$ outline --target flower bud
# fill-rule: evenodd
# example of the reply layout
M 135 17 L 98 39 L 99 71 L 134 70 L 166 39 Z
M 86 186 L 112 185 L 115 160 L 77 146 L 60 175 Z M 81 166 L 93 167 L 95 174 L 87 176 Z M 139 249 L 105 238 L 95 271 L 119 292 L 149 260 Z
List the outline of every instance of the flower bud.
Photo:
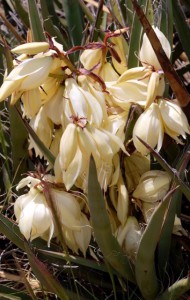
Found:
M 21 54 L 34 55 L 38 53 L 43 52 L 49 49 L 49 44 L 46 42 L 33 42 L 29 43 L 26 43 L 18 46 L 11 50 L 12 53 Z
M 143 66 L 151 65 L 152 66 L 157 70 L 160 70 L 161 68 L 160 64 L 158 60 L 150 42 L 146 34 L 143 35 L 143 40 L 139 55 L 140 56 L 140 60 Z M 157 36 L 161 43 L 162 47 L 166 54 L 169 59 L 171 54 L 171 49 L 170 44 L 166 37 L 165 36 L 158 28 L 153 26 L 153 28 Z
M 162 199 L 167 193 L 168 192 L 171 181 L 171 177 L 169 176 L 167 172 L 163 171 L 156 170 L 152 170 L 147 172 L 142 175 L 140 181 L 138 185 L 133 193 L 133 197 L 134 197 L 143 201 L 148 202 L 155 202 Z

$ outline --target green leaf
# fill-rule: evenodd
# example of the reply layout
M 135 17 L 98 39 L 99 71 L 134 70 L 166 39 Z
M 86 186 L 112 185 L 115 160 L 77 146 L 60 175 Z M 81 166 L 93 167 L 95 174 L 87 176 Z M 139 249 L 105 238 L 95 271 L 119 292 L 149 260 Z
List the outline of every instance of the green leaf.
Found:
M 11 137 L 11 141 L 12 157 L 13 167 L 14 183 L 17 184 L 20 180 L 22 174 L 27 172 L 28 170 L 27 162 L 28 160 L 28 135 L 26 130 L 22 122 L 19 118 L 16 110 L 15 107 L 19 107 L 18 103 L 14 106 L 9 105 L 10 130 Z
M 91 42 L 95 42 L 99 39 L 98 38 L 100 32 L 100 28 L 102 21 L 103 13 L 103 9 L 102 11 L 104 1 L 102 0 L 100 0 L 98 6 L 98 8 L 96 14 L 95 20 L 92 31 L 91 31 L 90 36 L 90 40 Z
M 2 112 L 0 116 L 0 151 L 2 155 L 2 159 L 1 157 L 2 163 L 2 169 L 1 169 L 3 180 L 0 181 L 0 187 L 1 193 L 9 191 L 11 186 L 11 172 L 9 160 L 11 156 L 10 149 L 8 142 L 7 135 L 3 125 L 4 124 L 2 123 L 7 121 L 6 117 Z M 4 70 L 4 66 L 3 61 L 4 57 L 3 56 L 3 46 L 0 46 L 0 70 Z M 1 102 L 0 105 L 0 111 L 2 111 L 5 109 L 5 105 L 4 102 Z M 0 86 L 3 82 L 3 75 L 0 74 Z
M 155 300 L 160 288 L 159 283 L 157 277 L 155 263 L 155 251 L 159 240 L 166 211 L 167 211 L 170 200 L 172 193 L 176 190 L 172 190 L 167 194 L 165 198 L 162 202 L 154 212 L 144 232 L 140 242 L 137 254 L 136 262 L 135 267 L 135 271 L 137 283 L 145 300 Z
M 0 299 L 3 300 L 5 299 L 10 300 L 31 300 L 32 298 L 26 294 L 24 293 L 9 287 L 5 285 L 0 285 Z
M 50 261 L 57 261 L 61 266 L 64 260 L 64 262 L 69 262 L 77 264 L 81 266 L 82 266 L 94 269 L 94 270 L 98 270 L 107 273 L 108 271 L 106 267 L 103 263 L 99 263 L 95 261 L 85 258 L 72 255 L 67 255 L 63 253 L 46 250 L 40 249 L 38 249 L 39 256 L 46 260 L 50 259 Z
M 29 19 L 28 14 L 25 9 L 24 10 L 23 3 L 20 1 L 22 0 L 16 0 L 12 1 L 12 2 L 16 11 L 19 16 L 19 17 L 22 21 L 24 25 L 28 28 L 30 27 Z
M 180 200 L 181 192 L 180 190 L 177 190 L 174 194 L 168 206 L 168 209 L 166 213 L 164 223 L 162 229 L 162 230 L 158 244 L 158 261 L 159 275 L 160 279 L 164 282 L 165 276 L 169 276 L 166 273 L 167 265 L 170 252 L 171 241 L 171 237 L 173 229 L 174 223 L 177 207 L 177 202 Z
M 43 19 L 43 23 L 46 31 L 53 37 L 56 37 L 56 40 L 63 45 L 65 51 L 68 50 L 69 47 L 65 37 L 64 38 L 63 34 L 60 29 L 61 29 L 61 25 L 54 10 L 53 2 L 44 0 L 40 0 L 41 6 L 41 10 Z
M 111 12 L 115 20 L 116 19 L 118 21 L 121 27 L 126 27 L 126 26 L 122 12 L 121 6 L 120 6 L 121 1 L 115 0 L 109 0 L 110 5 L 111 9 Z
M 169 257 L 171 245 L 171 239 L 173 228 L 175 217 L 175 216 L 181 209 L 181 205 L 182 193 L 180 189 L 178 189 L 173 195 L 169 205 L 168 210 L 165 217 L 165 222 L 164 222 L 160 239 L 158 246 L 158 264 L 160 277 L 164 282 L 164 276 L 167 276 L 166 273 L 167 264 Z M 183 150 L 180 156 L 177 161 L 176 168 L 178 170 L 179 174 L 183 179 L 184 177 L 184 172 L 186 169 L 189 162 L 190 156 L 188 149 L 189 149 L 190 145 L 187 145 Z M 172 185 L 173 188 L 176 187 L 175 181 Z
M 185 52 L 190 60 L 190 50 L 189 41 L 187 37 L 188 36 L 190 36 L 190 30 L 189 26 L 187 22 L 181 6 L 179 1 L 173 0 L 172 1 L 171 0 L 173 7 L 173 12 L 175 27 L 179 36 L 179 38 L 183 47 Z
M 11 137 L 9 142 L 9 144 L 11 140 L 11 148 L 12 152 L 11 155 L 13 167 L 12 174 L 11 174 L 14 179 L 14 183 L 18 183 L 20 181 L 20 177 L 23 173 L 27 172 L 28 149 L 28 136 L 27 132 L 24 127 L 22 122 L 19 120 L 15 107 L 19 107 L 17 103 L 15 106 L 11 106 L 9 102 L 8 104 L 8 108 L 10 125 L 10 135 Z M 13 65 L 12 56 L 9 49 L 7 45 L 5 43 L 4 51 L 4 55 L 5 55 L 8 72 L 9 73 L 12 69 Z
M 132 0 L 125 0 L 126 10 L 126 21 L 125 21 L 127 26 L 132 27 L 133 15 L 133 7 L 131 1 Z
M 137 14 L 134 11 L 133 16 L 133 18 L 131 31 L 130 36 L 129 50 L 128 61 L 128 68 L 133 68 L 138 66 L 139 64 L 139 60 L 138 55 L 140 50 L 140 46 L 142 33 L 142 27 Z M 149 0 L 143 0 L 139 1 L 141 6 L 145 8 L 143 9 L 146 10 L 147 4 Z
M 31 267 L 36 276 L 39 280 L 42 285 L 51 292 L 54 293 L 63 300 L 67 300 L 69 299 L 66 292 L 59 282 L 57 281 L 49 271 L 45 265 L 45 264 L 40 261 L 33 253 L 30 248 L 28 244 L 25 241 L 25 250 L 27 254 L 30 264 Z
M 78 0 L 78 1 L 83 12 L 86 17 L 91 24 L 93 24 L 95 21 L 95 19 L 93 15 L 90 11 L 86 5 L 83 0 Z
M 10 167 L 9 155 L 11 155 L 10 152 L 7 151 L 10 150 L 6 140 L 6 135 L 4 134 L 3 123 L 2 117 L 0 115 L 0 148 L 2 159 L 1 157 L 2 162 L 2 166 L 1 170 L 3 179 L 0 183 L 0 187 L 1 193 L 6 191 L 7 195 L 7 198 L 9 198 L 9 195 L 8 195 L 11 189 L 11 181 L 12 175 Z
M 37 42 L 46 41 L 46 40 L 43 29 L 41 21 L 39 14 L 39 13 L 36 2 L 35 0 L 28 0 L 28 4 L 29 16 L 30 26 L 32 33 L 32 38 L 34 42 Z
M 177 281 L 172 285 L 165 290 L 157 299 L 158 300 L 176 300 L 181 299 L 181 297 L 185 292 L 189 291 L 190 287 L 190 277 L 186 277 L 188 278 L 184 278 Z
M 108 216 L 106 209 L 105 202 L 99 183 L 97 177 L 97 173 L 95 163 L 93 159 L 91 159 L 90 166 L 89 174 L 88 191 L 88 196 L 89 206 L 92 224 L 96 241 L 98 244 L 104 256 L 104 258 L 113 268 L 115 270 L 121 275 L 128 280 L 133 282 L 135 281 L 134 277 L 131 263 L 123 252 L 115 237 L 112 234 L 110 222 Z
M 83 22 L 83 17 L 80 5 L 78 1 L 79 0 L 62 0 L 64 10 L 68 28 L 69 33 L 71 40 L 73 46 L 81 45 L 82 41 L 84 25 Z M 75 60 L 77 62 L 79 53 L 76 52 L 74 55 Z
M 160 29 L 164 34 L 167 38 L 170 44 L 171 48 L 173 48 L 173 12 L 172 1 L 164 1 L 163 0 L 161 9 L 162 11 L 161 20 L 161 24 Z
M 18 247 L 23 250 L 25 249 L 24 246 L 24 242 L 23 235 L 21 234 L 19 229 L 17 225 L 13 222 L 7 218 L 2 214 L 0 214 L 0 232 L 4 235 Z

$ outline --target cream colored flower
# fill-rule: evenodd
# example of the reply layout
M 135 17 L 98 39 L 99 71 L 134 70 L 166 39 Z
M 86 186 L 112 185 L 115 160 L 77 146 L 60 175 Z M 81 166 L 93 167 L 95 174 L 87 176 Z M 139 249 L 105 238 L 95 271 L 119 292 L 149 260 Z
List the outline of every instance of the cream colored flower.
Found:
M 45 57 L 35 58 L 36 59 L 32 58 L 27 59 L 22 62 L 12 70 L 8 76 L 6 77 L 4 82 L 0 89 L 0 101 L 4 100 L 6 98 L 14 92 L 19 90 L 22 91 L 30 90 L 34 89 L 38 87 L 45 81 L 48 76 L 52 66 L 53 62 L 53 58 L 50 56 L 43 56 Z
M 50 245 L 50 241 L 54 234 L 54 225 L 53 221 L 52 214 L 46 202 L 44 195 L 37 188 L 36 190 L 33 186 L 27 194 L 18 197 L 14 205 L 14 210 L 17 221 L 21 232 L 27 240 L 32 240 L 38 237 L 43 237 L 44 235 L 48 236 L 48 245 Z
M 80 61 L 83 65 L 86 70 L 90 70 L 97 66 L 93 71 L 94 73 L 98 73 L 104 63 L 105 57 L 103 54 L 103 50 L 102 47 L 100 47 L 95 49 L 87 49 L 83 51 L 80 57 Z
M 64 132 L 60 142 L 60 152 L 56 160 L 56 163 L 54 167 L 56 176 L 58 180 L 62 179 L 68 191 L 76 181 L 78 177 L 83 176 L 83 174 L 88 175 L 88 170 L 90 155 L 93 156 L 95 161 L 99 180 L 101 186 L 105 191 L 108 185 L 111 181 L 111 177 L 113 169 L 113 165 L 112 161 L 115 154 L 121 149 L 126 152 L 123 144 L 120 138 L 109 132 L 103 129 L 96 128 L 88 124 L 84 123 L 83 124 L 84 120 L 79 118 L 73 120 L 76 124 L 72 123 L 68 124 Z M 86 182 L 88 181 L 85 178 L 82 179 Z
M 35 117 L 36 115 L 39 111 L 42 105 L 42 103 L 39 89 L 37 88 L 34 89 L 25 91 L 26 92 L 22 93 L 21 98 L 23 105 L 23 117 L 26 116 L 26 117 L 31 118 Z M 15 104 L 15 100 L 14 102 L 12 97 L 11 99 L 11 104 Z
M 151 67 L 137 67 L 129 69 L 122 74 L 116 82 L 106 82 L 107 88 L 113 98 L 113 102 L 124 109 L 124 110 L 129 109 L 129 104 L 136 103 L 147 108 L 154 101 L 157 96 L 162 96 L 164 92 L 165 86 L 163 74 L 158 74 L 160 73 L 154 71 Z
M 81 212 L 81 208 L 78 199 L 73 194 L 53 188 L 49 190 L 54 204 L 57 211 L 57 216 L 59 217 L 59 221 L 62 227 L 63 236 L 65 237 L 65 241 L 68 247 L 72 249 L 74 253 L 78 253 L 79 248 L 85 257 L 86 251 L 89 245 L 92 231 L 89 221 L 85 215 Z
M 114 49 L 117 53 L 121 61 L 122 62 L 118 62 L 112 55 L 112 62 L 116 71 L 120 74 L 124 73 L 127 69 L 127 63 L 126 56 L 125 51 L 126 53 L 126 48 L 128 47 L 127 43 L 122 35 L 115 37 L 111 37 L 110 39 L 113 44 L 114 44 L 113 47 Z
M 109 192 L 110 198 L 114 207 L 116 211 L 118 220 L 120 221 L 121 225 L 124 225 L 128 217 L 129 203 L 129 197 L 128 192 L 124 184 L 121 173 L 120 172 L 119 178 L 117 184 L 110 187 Z
M 102 78 L 104 82 L 108 82 L 110 81 L 112 82 L 118 80 L 119 76 L 115 70 L 114 69 L 110 62 L 105 62 L 102 66 L 102 67 L 98 75 Z
M 40 85 L 39 92 L 40 90 L 41 100 L 44 104 L 45 103 L 51 100 L 54 96 L 58 90 L 60 86 L 60 80 L 57 78 L 49 77 Z
M 129 104 L 133 103 L 137 103 L 141 105 L 145 105 L 146 103 L 147 94 L 147 90 L 149 79 L 149 77 L 143 77 L 147 75 L 147 70 L 143 67 L 139 70 L 139 66 L 138 68 L 134 68 L 133 71 L 131 69 L 122 74 L 122 76 L 115 82 L 106 82 L 107 88 L 111 95 L 113 99 L 113 102 L 119 106 L 124 110 L 129 109 Z
M 30 121 L 30 125 L 41 140 L 47 148 L 49 148 L 51 144 L 52 140 L 53 129 L 53 125 L 52 121 L 48 118 L 44 109 L 44 107 L 41 107 L 37 115 Z M 31 137 L 30 136 L 30 140 L 29 149 L 34 148 L 36 152 L 36 155 L 42 156 L 42 154 L 41 152 Z
M 99 83 L 92 82 L 90 81 L 88 76 L 85 76 L 81 75 L 79 76 L 78 77 L 78 81 L 79 85 L 82 89 L 82 90 L 86 91 L 92 95 L 98 102 L 101 107 L 102 112 L 103 116 L 103 124 L 100 125 L 102 125 L 106 123 L 107 119 L 107 113 L 106 98 L 106 94 L 108 93 L 102 92 L 102 89 Z
M 188 121 L 180 106 L 173 102 L 162 99 L 161 98 L 158 102 L 159 107 L 164 126 L 164 131 L 170 136 L 178 142 L 181 143 L 180 139 L 177 137 L 181 135 L 185 140 L 186 136 L 186 133 L 190 135 L 190 128 L 188 122 Z
M 152 72 L 152 73 L 150 76 L 150 77 L 147 89 L 147 95 L 145 109 L 149 107 L 155 100 L 157 96 L 163 96 L 163 95 L 165 88 L 164 75 L 157 72 Z
M 80 221 L 81 213 L 80 206 L 76 198 L 71 194 L 62 190 L 60 190 L 53 188 L 50 189 L 50 194 L 53 200 L 53 202 L 57 210 L 57 214 L 59 218 L 59 221 L 65 226 L 72 230 L 79 230 L 78 226 L 79 227 L 81 223 Z
M 135 261 L 138 248 L 142 233 L 141 232 L 137 219 L 134 217 L 130 216 L 127 220 L 125 224 L 125 225 L 120 226 L 116 232 L 115 235 L 119 243 L 123 248 L 125 252 L 132 261 Z
M 160 150 L 162 146 L 164 130 L 162 120 L 161 118 L 159 109 L 158 104 L 154 103 L 152 103 L 148 108 L 148 109 L 143 112 L 138 119 L 135 124 L 133 131 L 133 141 L 136 149 L 144 155 L 146 155 L 149 151 L 140 141 L 138 138 L 139 137 L 153 148 L 157 146 L 156 150 L 158 151 Z
M 133 67 L 135 68 L 131 68 L 125 71 L 119 78 L 117 82 L 119 83 L 128 81 L 133 80 L 138 80 L 136 81 L 141 80 L 144 76 L 144 78 L 146 77 L 147 78 L 151 72 L 151 68 L 149 66 L 148 68 L 144 67 Z
M 66 111 L 67 116 L 75 115 L 76 116 L 80 116 L 87 119 L 90 124 L 94 124 L 98 126 L 98 127 L 102 124 L 103 120 L 103 113 L 102 108 L 99 102 L 93 95 L 93 94 L 88 91 L 81 88 L 73 78 L 70 78 L 65 80 L 65 98 L 68 99 L 69 103 L 69 111 Z
M 56 188 L 53 183 L 55 178 L 50 175 L 45 175 L 43 178 L 43 182 L 38 178 L 34 178 L 29 176 L 21 180 L 17 188 L 17 190 L 22 188 L 27 185 L 30 189 L 28 193 L 17 198 L 14 207 L 15 214 L 21 231 L 26 238 L 32 240 L 38 237 L 40 237 L 47 240 L 49 247 L 51 238 L 57 234 L 57 225 L 61 225 L 62 232 L 67 246 L 75 252 L 78 253 L 79 248 L 85 257 L 85 255 L 91 238 L 91 227 L 89 221 L 85 215 L 81 212 L 81 208 L 79 200 L 76 196 L 61 189 Z M 56 216 L 53 215 L 53 211 L 50 210 L 53 205 L 56 212 Z M 46 199 L 47 190 L 49 195 L 48 200 Z M 47 183 L 49 187 L 48 191 L 45 186 Z M 52 205 L 48 205 L 49 201 L 52 201 Z M 55 217 L 59 219 L 57 224 Z
M 53 96 L 49 99 L 49 101 L 45 103 L 43 108 L 44 110 L 44 112 L 47 116 L 54 124 L 59 125 L 62 123 L 62 117 L 64 113 L 64 100 L 63 96 L 64 92 L 64 87 L 60 85 Z
M 126 124 L 126 121 L 128 117 L 128 111 L 122 111 L 121 113 L 115 114 L 111 114 L 109 115 L 106 123 L 104 127 L 107 130 L 113 134 L 118 136 L 122 139 L 120 140 L 124 140 L 125 137 L 124 128 Z
M 152 170 L 147 172 L 142 175 L 140 181 L 138 185 L 133 193 L 133 197 L 134 197 L 143 201 L 148 202 L 155 202 L 162 199 L 167 193 L 169 189 L 171 181 L 171 177 L 169 176 L 167 172 L 163 171 L 156 170 Z
M 50 144 L 50 149 L 51 153 L 55 156 L 53 157 L 57 157 L 57 156 L 59 152 L 60 144 L 60 142 L 63 132 L 62 128 L 57 128 L 59 129 L 55 129 L 54 132 L 52 139 L 51 146 Z
M 145 66 L 149 65 L 153 66 L 156 70 L 160 70 L 161 68 L 160 64 L 152 47 L 146 34 L 143 35 L 143 40 L 139 55 L 141 63 Z M 165 36 L 158 28 L 153 26 L 153 28 L 156 34 L 162 45 L 162 47 L 166 54 L 168 58 L 170 58 L 171 52 L 171 47 L 169 42 Z
M 38 53 L 43 52 L 49 49 L 49 44 L 46 42 L 33 42 L 29 43 L 26 43 L 18 46 L 11 50 L 12 53 L 21 54 L 34 55 Z
M 86 255 L 86 251 L 89 245 L 91 238 L 92 232 L 90 223 L 86 216 L 83 213 L 81 214 L 79 230 L 75 230 L 73 233 L 75 238 L 76 243 L 78 247 L 85 257 Z

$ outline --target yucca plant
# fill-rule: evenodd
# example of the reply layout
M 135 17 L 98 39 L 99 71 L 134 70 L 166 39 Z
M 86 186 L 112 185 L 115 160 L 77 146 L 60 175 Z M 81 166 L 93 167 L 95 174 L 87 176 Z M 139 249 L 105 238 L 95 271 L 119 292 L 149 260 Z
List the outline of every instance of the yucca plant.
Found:
M 67 0 L 43 1 L 2 0 L 0 5 L 1 29 L 0 58 L 1 71 L 0 104 L 1 196 L 0 231 L 4 240 L 1 258 L 4 267 L 1 273 L 0 296 L 4 299 L 139 299 L 151 300 L 187 299 L 190 287 L 189 268 L 189 202 L 190 198 L 189 177 L 189 100 L 189 60 L 190 56 L 188 15 L 190 11 L 190 1 L 171 1 L 129 0 L 115 1 Z

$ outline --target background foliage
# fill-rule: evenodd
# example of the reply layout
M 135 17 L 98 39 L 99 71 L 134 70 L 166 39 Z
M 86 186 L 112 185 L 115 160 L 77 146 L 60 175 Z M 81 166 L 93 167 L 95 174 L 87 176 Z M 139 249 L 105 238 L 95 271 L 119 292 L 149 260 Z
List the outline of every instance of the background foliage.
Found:
M 1 166 L 0 170 L 1 212 L 0 217 L 1 249 L 0 296 L 4 299 L 135 299 L 157 299 L 161 300 L 174 299 L 180 299 L 184 293 L 183 299 L 188 299 L 186 292 L 190 289 L 189 268 L 189 236 L 185 237 L 172 236 L 173 221 L 176 213 L 180 216 L 184 227 L 189 235 L 189 214 L 190 210 L 189 169 L 190 147 L 189 138 L 184 146 L 173 144 L 169 138 L 165 137 L 163 149 L 160 154 L 151 149 L 152 155 L 152 169 L 158 169 L 162 168 L 172 175 L 173 183 L 170 191 L 154 215 L 143 234 L 139 248 L 136 263 L 133 267 L 129 260 L 122 252 L 116 240 L 112 235 L 110 225 L 93 162 L 90 167 L 89 190 L 89 202 L 93 228 L 96 241 L 92 241 L 89 254 L 85 258 L 64 253 L 61 246 L 54 241 L 48 249 L 44 241 L 38 239 L 30 243 L 26 242 L 14 220 L 12 206 L 15 199 L 15 186 L 27 170 L 34 170 L 39 161 L 28 152 L 27 138 L 29 132 L 51 163 L 55 159 L 28 125 L 27 120 L 23 121 L 19 111 L 19 106 L 10 106 L 8 102 L 0 102 L 0 158 Z M 126 52 L 129 68 L 138 66 L 139 62 L 137 54 L 139 52 L 143 30 L 150 31 L 150 38 L 160 59 L 168 81 L 168 85 L 165 96 L 173 97 L 173 93 L 178 94 L 178 99 L 185 113 L 189 118 L 190 64 L 189 27 L 190 1 L 156 1 L 144 0 L 138 1 L 124 0 L 120 1 L 114 0 L 97 1 L 69 0 L 41 1 L 2 0 L 0 6 L 0 54 L 1 84 L 5 68 L 9 72 L 12 68 L 12 57 L 10 53 L 10 48 L 27 41 L 27 35 L 32 37 L 33 41 L 42 41 L 46 40 L 45 32 L 57 37 L 57 41 L 63 44 L 65 52 L 74 46 L 85 45 L 87 41 L 96 41 L 103 38 L 108 28 L 114 30 L 125 27 L 129 27 L 130 34 L 125 36 L 126 42 Z M 160 51 L 156 38 L 150 29 L 153 24 L 158 26 L 167 37 L 173 49 L 171 62 L 167 61 Z M 71 54 L 72 61 L 77 67 L 80 51 Z M 134 114 L 126 133 L 129 137 L 135 116 Z M 104 259 L 111 251 L 119 254 L 113 258 Z

